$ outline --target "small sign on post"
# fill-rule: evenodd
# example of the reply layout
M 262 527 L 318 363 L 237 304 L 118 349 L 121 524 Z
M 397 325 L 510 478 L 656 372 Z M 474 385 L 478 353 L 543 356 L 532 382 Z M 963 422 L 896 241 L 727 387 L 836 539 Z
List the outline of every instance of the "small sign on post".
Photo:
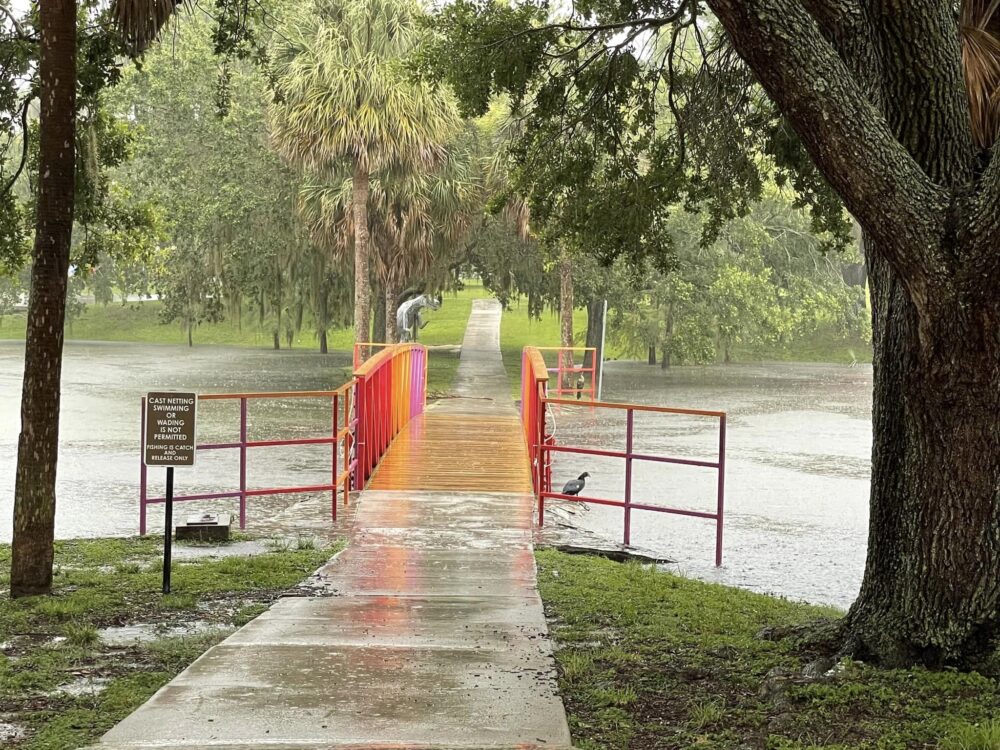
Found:
M 163 584 L 162 589 L 164 594 L 170 593 L 170 587 L 173 499 L 173 468 L 189 468 L 195 465 L 196 440 L 197 393 L 149 392 L 145 401 L 145 429 L 143 452 L 144 462 L 147 467 L 166 467 L 165 527 L 164 534 Z

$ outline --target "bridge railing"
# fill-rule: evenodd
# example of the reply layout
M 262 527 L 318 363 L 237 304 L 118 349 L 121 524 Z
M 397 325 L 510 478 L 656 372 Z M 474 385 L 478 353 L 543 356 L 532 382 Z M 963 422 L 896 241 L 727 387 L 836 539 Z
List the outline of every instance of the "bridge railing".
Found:
M 353 347 L 353 370 L 357 370 L 361 365 L 377 353 L 394 345 L 382 342 L 356 342 Z
M 354 478 L 354 489 L 363 489 L 394 438 L 411 419 L 423 411 L 426 400 L 427 370 L 427 350 L 422 344 L 404 343 L 384 348 L 362 363 L 354 372 L 357 383 L 357 425 L 356 442 L 358 462 Z
M 579 400 L 585 397 L 592 401 L 596 400 L 596 372 L 597 368 L 596 347 L 533 347 L 542 357 L 544 362 L 547 355 L 554 353 L 556 357 L 555 368 L 546 364 L 547 373 L 555 375 L 554 385 L 548 390 L 556 397 L 570 396 Z M 586 367 L 588 353 L 590 357 L 590 365 Z M 580 365 L 576 364 L 577 354 L 580 359 Z
M 352 458 L 352 448 L 356 421 L 353 416 L 354 379 L 336 389 L 329 391 L 312 391 L 204 394 L 198 396 L 199 401 L 237 401 L 239 408 L 238 438 L 229 442 L 213 443 L 198 443 L 196 451 L 237 450 L 239 457 L 238 485 L 234 488 L 215 492 L 173 495 L 174 502 L 239 498 L 239 528 L 246 529 L 248 498 L 254 497 L 309 492 L 331 492 L 331 516 L 336 521 L 338 490 L 342 491 L 344 506 L 349 502 L 350 479 L 355 469 L 356 459 Z M 329 445 L 331 449 L 330 483 L 284 487 L 249 488 L 247 480 L 250 450 L 269 447 L 306 445 Z M 309 399 L 329 400 L 331 407 L 331 430 L 329 434 L 305 438 L 249 440 L 249 402 Z M 142 459 L 140 450 L 140 497 L 139 526 L 141 535 L 146 535 L 148 506 L 165 502 L 166 497 L 149 497 L 148 470 Z M 141 398 L 140 446 L 145 435 L 145 398 Z
M 240 529 L 246 529 L 249 497 L 331 491 L 331 516 L 337 520 L 337 493 L 342 493 L 343 505 L 347 506 L 351 489 L 362 490 L 393 439 L 412 417 L 423 411 L 426 399 L 427 351 L 421 344 L 386 345 L 356 368 L 355 377 L 334 390 L 248 393 L 201 394 L 198 401 L 230 401 L 239 404 L 238 438 L 227 442 L 198 443 L 196 451 L 238 450 L 239 462 L 238 479 L 228 488 L 220 491 L 173 495 L 174 502 L 238 499 Z M 249 487 L 247 478 L 251 449 L 329 444 L 331 450 L 330 483 L 279 487 Z M 310 399 L 329 400 L 331 408 L 331 431 L 327 434 L 302 438 L 251 440 L 249 436 L 249 411 L 251 402 L 289 400 Z M 148 506 L 165 502 L 166 498 L 149 496 L 148 470 L 142 460 L 140 449 L 139 534 L 146 535 Z M 145 435 L 145 401 L 143 397 L 140 412 L 140 447 Z
M 553 499 L 622 508 L 624 520 L 623 543 L 627 546 L 631 544 L 633 511 L 647 511 L 714 520 L 716 528 L 715 565 L 722 565 L 725 494 L 726 413 L 719 411 L 674 408 L 604 402 L 590 402 L 583 406 L 589 410 L 616 410 L 625 413 L 625 449 L 556 445 L 554 437 L 547 429 L 547 411 L 550 406 L 581 407 L 580 401 L 548 397 L 547 384 L 549 371 L 539 349 L 527 346 L 522 353 L 522 421 L 538 506 L 538 524 L 544 525 L 546 499 Z M 709 512 L 670 507 L 647 502 L 636 502 L 633 497 L 633 473 L 636 462 L 670 464 L 714 469 L 716 473 L 716 506 L 714 512 Z M 707 460 L 650 454 L 635 449 L 635 418 L 637 414 L 683 415 L 717 420 L 718 430 L 717 454 L 715 460 Z M 552 458 L 559 453 L 617 458 L 625 461 L 623 495 L 621 499 L 585 496 L 572 496 L 552 491 Z

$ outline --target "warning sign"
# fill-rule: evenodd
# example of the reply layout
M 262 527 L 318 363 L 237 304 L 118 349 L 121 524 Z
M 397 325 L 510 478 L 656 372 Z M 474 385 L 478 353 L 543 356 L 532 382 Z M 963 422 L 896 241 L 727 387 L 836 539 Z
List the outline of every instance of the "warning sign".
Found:
M 196 449 L 196 425 L 197 397 L 196 393 L 152 392 L 147 394 L 146 402 L 144 446 L 144 462 L 147 466 L 190 467 L 194 465 Z

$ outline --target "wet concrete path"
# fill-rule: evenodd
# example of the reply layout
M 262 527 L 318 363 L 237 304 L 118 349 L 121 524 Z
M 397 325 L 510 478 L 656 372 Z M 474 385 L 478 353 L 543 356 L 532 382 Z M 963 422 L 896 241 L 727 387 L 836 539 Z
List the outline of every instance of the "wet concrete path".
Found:
M 493 300 L 476 300 L 467 330 L 454 395 L 432 407 L 401 434 L 360 500 L 348 548 L 317 573 L 314 596 L 284 599 L 198 660 L 101 739 L 103 748 L 456 748 L 570 748 L 565 712 L 556 690 L 555 672 L 535 577 L 530 486 L 519 425 L 497 345 L 501 307 Z

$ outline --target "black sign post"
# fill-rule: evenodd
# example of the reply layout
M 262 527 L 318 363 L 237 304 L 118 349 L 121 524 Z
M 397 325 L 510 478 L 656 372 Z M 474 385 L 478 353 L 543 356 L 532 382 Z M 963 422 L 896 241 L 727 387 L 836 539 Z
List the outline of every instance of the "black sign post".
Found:
M 166 466 L 166 488 L 165 503 L 163 573 L 162 592 L 167 595 L 171 590 L 171 564 L 173 525 L 173 498 L 174 468 L 194 467 L 196 448 L 196 429 L 197 395 L 193 393 L 155 392 L 148 394 L 146 400 L 146 429 L 144 451 L 144 461 L 147 466 Z
M 173 488 L 174 470 L 172 466 L 166 468 L 165 524 L 164 542 L 163 565 L 162 594 L 169 594 L 171 590 L 171 566 L 173 515 Z

